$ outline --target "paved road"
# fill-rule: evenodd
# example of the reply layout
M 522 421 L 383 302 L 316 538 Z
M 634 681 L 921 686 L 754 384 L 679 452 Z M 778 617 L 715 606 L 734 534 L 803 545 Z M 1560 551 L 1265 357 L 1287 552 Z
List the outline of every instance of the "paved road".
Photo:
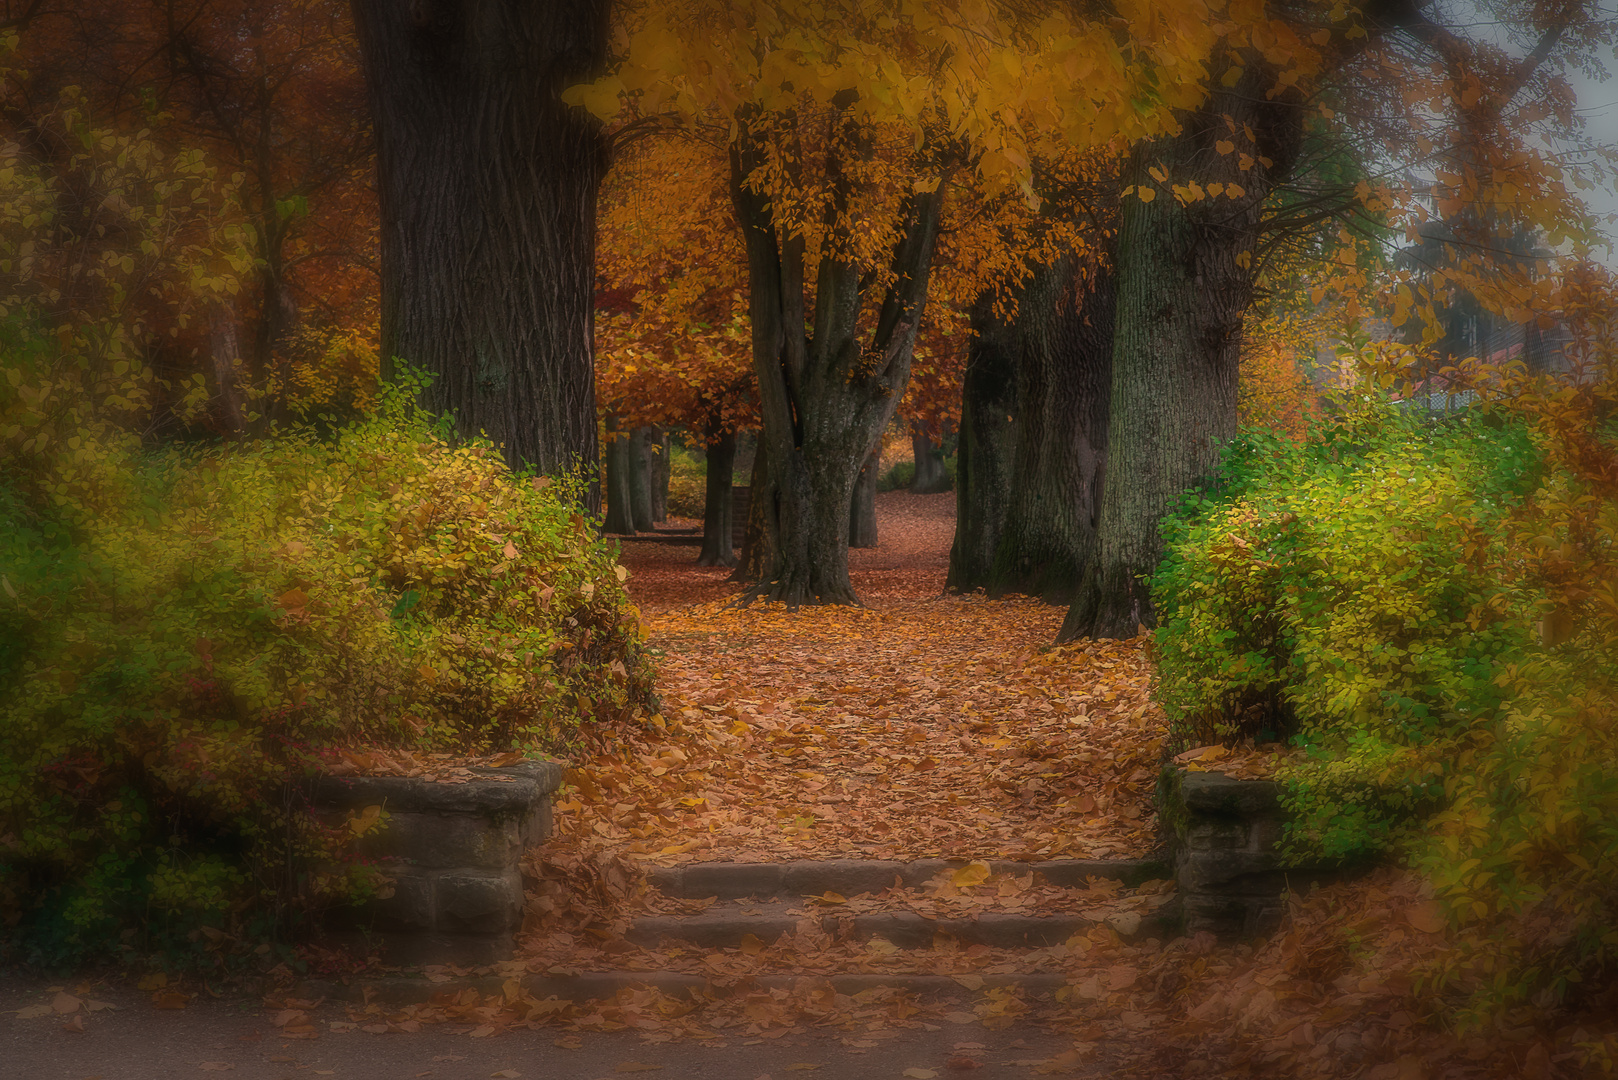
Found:
M 844 1080 L 906 1080 L 906 1070 L 931 1070 L 941 1079 L 1036 1075 L 1028 1062 L 1051 1058 L 1073 1047 L 1073 1039 L 1021 1028 L 987 1031 L 979 1025 L 945 1025 L 938 1030 L 894 1029 L 861 1035 L 808 1033 L 761 1040 L 732 1037 L 722 1047 L 683 1043 L 652 1044 L 631 1032 L 578 1034 L 576 1049 L 556 1045 L 559 1039 L 572 1042 L 562 1030 L 522 1031 L 478 1039 L 467 1037 L 464 1025 L 430 1026 L 417 1033 L 326 1032 L 312 1041 L 282 1038 L 259 1002 L 197 999 L 183 1010 L 154 1010 L 147 994 L 101 985 L 85 996 L 117 1006 L 82 1015 L 83 1032 L 65 1030 L 62 1016 L 17 1017 L 17 1011 L 52 1001 L 54 994 L 45 983 L 11 976 L 0 980 L 0 1080 L 161 1080 L 218 1077 L 222 1080 L 475 1080 L 514 1076 L 527 1080 L 615 1080 L 644 1075 L 650 1080 L 795 1080 L 800 1077 Z M 867 1039 L 872 1047 L 848 1047 L 842 1041 L 850 1037 Z M 317 1012 L 321 1019 L 344 1019 L 336 1008 Z M 960 1068 L 962 1057 L 979 1061 L 981 1069 Z

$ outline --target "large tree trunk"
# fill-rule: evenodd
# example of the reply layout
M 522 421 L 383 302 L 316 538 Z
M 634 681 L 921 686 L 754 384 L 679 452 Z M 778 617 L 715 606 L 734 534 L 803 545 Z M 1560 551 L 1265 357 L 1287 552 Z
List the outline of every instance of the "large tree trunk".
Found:
M 868 549 L 877 547 L 879 542 L 875 508 L 875 500 L 881 456 L 880 443 L 867 457 L 857 476 L 851 501 L 848 542 L 850 548 Z
M 949 490 L 950 484 L 941 454 L 934 451 L 934 441 L 925 423 L 918 421 L 911 424 L 914 461 L 914 473 L 909 489 L 913 494 L 933 494 Z
M 559 92 L 598 73 L 607 52 L 608 0 L 564 0 L 543 4 L 493 0 L 352 0 L 376 129 L 381 223 L 382 356 L 388 365 L 397 356 L 434 374 L 428 406 L 452 416 L 463 435 L 487 432 L 514 466 L 527 464 L 549 474 L 598 460 L 592 366 L 596 191 L 607 160 L 598 124 L 582 110 L 562 105 Z M 599 507 L 599 488 L 591 484 L 589 502 Z
M 1234 87 L 1216 90 L 1177 135 L 1138 145 L 1132 154 L 1129 181 L 1158 189 L 1151 203 L 1125 196 L 1117 251 L 1117 303 L 1106 485 L 1102 500 L 1100 545 L 1058 637 L 1127 638 L 1156 621 L 1144 576 L 1154 571 L 1162 556 L 1159 523 L 1187 490 L 1213 474 L 1223 445 L 1235 434 L 1237 371 L 1242 319 L 1253 292 L 1261 205 L 1274 184 L 1290 170 L 1302 143 L 1301 110 L 1294 102 L 1264 97 L 1273 73 L 1253 57 Z M 1172 182 L 1239 183 L 1241 194 L 1183 204 L 1148 174 L 1154 165 L 1166 170 Z M 1220 154 L 1215 143 L 1234 139 L 1236 152 Z
M 756 442 L 753 467 L 750 479 L 748 518 L 736 571 L 729 580 L 753 582 L 763 581 L 775 564 L 774 537 L 779 529 L 776 520 L 776 498 L 767 457 L 767 445 L 761 432 Z
M 652 427 L 641 426 L 634 429 L 630 439 L 629 459 L 630 471 L 630 499 L 631 515 L 636 532 L 649 532 L 654 530 L 651 489 L 652 479 L 651 446 Z
M 1021 354 L 1017 366 L 1018 429 L 1011 490 L 987 588 L 991 595 L 1019 592 L 1040 597 L 1050 603 L 1072 603 L 1084 567 L 1093 557 L 1106 462 L 1115 294 L 1110 266 L 1083 269 L 1070 257 L 1036 271 L 1019 298 L 1018 332 Z
M 609 414 L 606 424 L 608 439 L 606 454 L 606 514 L 602 529 L 608 533 L 634 535 L 636 531 L 633 515 L 633 494 L 632 442 L 629 433 L 620 430 L 616 418 Z
M 697 562 L 701 566 L 737 566 L 733 545 L 733 499 L 732 490 L 737 437 L 733 430 L 718 431 L 710 427 L 707 434 L 705 499 L 702 547 Z
M 992 293 L 978 298 L 970 315 L 972 331 L 963 381 L 956 479 L 956 528 L 946 586 L 956 592 L 968 592 L 989 585 L 996 550 L 1010 498 L 1017 431 L 1017 357 L 1021 347 L 1015 327 L 994 316 Z
M 887 288 L 866 341 L 859 324 L 864 298 L 860 267 L 829 253 L 821 258 L 815 290 L 812 335 L 806 335 L 803 237 L 784 235 L 773 217 L 768 193 L 753 190 L 745 183 L 762 160 L 762 149 L 744 138 L 732 151 L 732 196 L 748 252 L 754 366 L 759 384 L 764 435 L 776 504 L 773 567 L 750 597 L 781 601 L 793 608 L 806 603 L 858 603 L 848 576 L 849 515 L 855 479 L 871 447 L 888 424 L 908 382 L 915 331 L 923 309 L 945 185 L 906 198 L 898 241 L 891 255 L 892 284 Z M 852 182 L 842 175 L 835 150 L 831 156 L 833 239 L 846 244 L 848 237 L 834 235 L 854 227 L 848 216 Z

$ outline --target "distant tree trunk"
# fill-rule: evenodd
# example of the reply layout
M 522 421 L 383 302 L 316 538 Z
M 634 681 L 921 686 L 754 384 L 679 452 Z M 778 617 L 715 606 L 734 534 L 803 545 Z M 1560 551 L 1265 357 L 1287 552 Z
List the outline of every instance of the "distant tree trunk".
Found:
M 241 405 L 238 382 L 238 370 L 242 359 L 235 306 L 224 302 L 214 302 L 208 308 L 209 344 L 214 380 L 214 397 L 222 426 L 232 433 L 241 432 L 245 425 L 245 414 Z
M 653 522 L 666 522 L 668 518 L 668 502 L 671 466 L 670 453 L 670 435 L 667 429 L 660 426 L 655 428 L 656 439 L 648 444 L 653 450 L 650 466 L 650 488 L 651 514 Z
M 1071 257 L 1038 270 L 1019 296 L 1018 335 L 1021 351 L 1017 367 L 1018 428 L 1011 489 L 987 587 L 991 595 L 1019 592 L 1040 597 L 1051 603 L 1072 603 L 1084 567 L 1093 557 L 1106 460 L 1115 295 L 1110 267 L 1084 272 Z
M 973 304 L 966 368 L 964 373 L 956 479 L 956 529 L 946 587 L 957 592 L 968 592 L 990 584 L 994 558 L 1010 498 L 1017 431 L 1017 358 L 1021 348 L 1015 327 L 994 316 L 992 294 L 983 295 Z
M 603 527 L 604 532 L 633 535 L 636 531 L 633 515 L 633 494 L 632 442 L 629 433 L 620 430 L 615 417 L 609 415 L 607 422 L 608 441 L 606 457 L 606 515 Z
M 891 253 L 891 279 L 865 339 L 860 315 L 864 304 L 861 267 L 830 254 L 820 259 L 811 334 L 806 334 L 803 236 L 783 234 L 775 221 L 769 196 L 748 186 L 746 181 L 763 161 L 763 150 L 745 138 L 732 148 L 731 193 L 748 252 L 754 366 L 759 385 L 764 435 L 776 503 L 773 564 L 766 579 L 749 595 L 789 604 L 858 603 L 848 576 L 849 515 L 855 479 L 868 452 L 890 420 L 908 382 L 915 334 L 924 304 L 945 185 L 905 196 L 898 239 Z M 853 120 L 844 118 L 828 166 L 832 176 L 833 231 L 852 231 L 849 213 L 854 183 L 841 169 L 841 152 L 860 152 Z
M 909 490 L 915 494 L 931 494 L 950 490 L 949 478 L 940 453 L 935 453 L 933 440 L 927 425 L 919 421 L 912 421 L 911 428 L 915 468 Z
M 777 502 L 767 456 L 767 444 L 761 434 L 756 443 L 754 463 L 750 481 L 750 502 L 744 537 L 737 569 L 730 580 L 755 582 L 762 581 L 774 565 L 775 555 L 774 540 L 777 530 L 775 519 Z
M 875 508 L 875 499 L 881 459 L 880 442 L 867 457 L 856 479 L 850 506 L 849 547 L 864 549 L 877 547 L 879 542 Z
M 592 364 L 596 191 L 607 161 L 598 123 L 581 110 L 562 105 L 559 92 L 600 72 L 610 36 L 608 0 L 563 0 L 542 5 L 486 0 L 351 0 L 376 128 L 381 233 L 381 331 L 385 376 L 398 356 L 437 376 L 426 396 L 430 408 L 451 414 L 462 434 L 485 432 L 503 447 L 508 461 L 552 473 L 598 460 Z M 587 501 L 598 510 L 600 489 L 592 483 Z
M 733 545 L 733 499 L 732 490 L 737 437 L 733 430 L 718 431 L 711 426 L 707 433 L 705 502 L 702 546 L 697 562 L 701 566 L 737 566 Z
M 1198 176 L 1202 182 L 1239 183 L 1240 197 L 1212 198 L 1184 205 L 1161 189 L 1153 202 L 1124 198 L 1116 261 L 1117 302 L 1106 484 L 1102 500 L 1099 546 L 1058 637 L 1127 638 L 1156 621 L 1144 576 L 1154 571 L 1162 556 L 1159 523 L 1186 491 L 1214 473 L 1222 446 L 1235 434 L 1237 369 L 1243 315 L 1251 298 L 1258 260 L 1254 256 L 1263 202 L 1275 184 L 1290 171 L 1301 147 L 1303 110 L 1294 101 L 1264 96 L 1274 73 L 1254 58 L 1233 87 L 1217 89 L 1176 135 L 1136 145 L 1127 179 L 1137 185 L 1154 185 L 1148 169 L 1159 164 L 1171 177 Z M 1235 139 L 1237 153 L 1219 154 L 1217 140 Z M 1259 163 L 1244 172 L 1237 164 L 1242 158 Z
M 650 441 L 654 429 L 643 426 L 634 429 L 630 439 L 629 459 L 630 465 L 630 508 L 635 530 L 648 532 L 654 529 L 651 489 L 652 473 Z

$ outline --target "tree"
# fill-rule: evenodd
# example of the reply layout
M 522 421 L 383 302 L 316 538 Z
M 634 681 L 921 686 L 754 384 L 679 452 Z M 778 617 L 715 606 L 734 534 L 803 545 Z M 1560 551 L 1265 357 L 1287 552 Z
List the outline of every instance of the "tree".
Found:
M 593 371 L 594 263 L 597 189 L 608 160 L 598 121 L 560 101 L 564 88 L 593 77 L 605 63 L 609 30 L 607 0 L 532 5 L 503 0 L 352 0 L 377 139 L 381 245 L 383 357 L 405 359 L 437 376 L 428 393 L 433 409 L 449 414 L 463 433 L 485 432 L 503 447 L 509 463 L 549 472 L 594 465 L 598 457 Z M 592 483 L 590 503 L 599 504 L 599 488 Z
M 238 177 L 233 210 L 250 230 L 256 260 L 238 290 L 219 296 L 194 326 L 167 342 L 168 364 L 193 349 L 206 355 L 217 424 L 239 430 L 254 411 L 275 416 L 365 403 L 375 387 L 375 224 L 371 189 L 372 143 L 348 6 L 340 0 L 106 0 L 86 19 L 80 5 L 32 4 L 21 24 L 20 59 L 29 72 L 18 89 L 38 107 L 54 99 L 65 85 L 79 86 L 97 114 L 127 133 L 141 132 L 169 150 L 200 152 L 221 175 Z
M 752 5 L 694 0 L 644 13 L 615 72 L 573 97 L 607 117 L 624 110 L 673 124 L 709 123 L 729 132 L 733 196 L 748 248 L 753 339 L 773 497 L 774 567 L 755 595 L 790 604 L 855 601 L 847 573 L 848 514 L 855 477 L 904 391 L 950 171 L 968 164 L 988 186 L 1033 194 L 1028 172 L 1030 140 L 1042 138 L 1088 147 L 1159 130 L 1170 109 L 1189 106 L 1201 92 L 1194 78 L 1213 39 L 1193 5 L 1138 13 L 1132 41 L 1115 26 L 1061 10 L 1035 11 L 1008 5 L 899 3 L 877 12 L 860 3 Z

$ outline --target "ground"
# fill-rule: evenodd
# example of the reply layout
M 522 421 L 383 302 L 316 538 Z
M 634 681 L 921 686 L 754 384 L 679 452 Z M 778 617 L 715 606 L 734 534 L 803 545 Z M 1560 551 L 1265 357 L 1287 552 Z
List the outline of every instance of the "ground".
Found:
M 1029 600 L 944 596 L 953 496 L 879 496 L 880 547 L 851 553 L 852 578 L 866 606 L 826 610 L 733 609 L 727 571 L 694 567 L 696 547 L 627 540 L 622 558 L 660 660 L 660 716 L 606 732 L 573 754 L 552 840 L 529 855 L 529 917 L 514 960 L 484 969 L 428 969 L 450 991 L 427 1003 L 332 999 L 341 979 L 279 985 L 247 1001 L 200 981 L 138 984 L 120 974 L 57 980 L 12 974 L 0 984 L 0 1077 L 130 1080 L 222 1072 L 248 1077 L 424 1078 L 543 1077 L 584 1080 L 643 1072 L 708 1080 L 780 1080 L 792 1073 L 917 1080 L 970 1075 L 1125 1077 L 1338 1076 L 1386 1080 L 1520 1076 L 1551 1080 L 1618 1052 L 1610 1027 L 1618 996 L 1593 997 L 1554 1030 L 1530 1016 L 1487 1037 L 1425 1025 L 1433 1011 L 1415 979 L 1450 947 L 1445 924 L 1418 877 L 1391 869 L 1294 899 L 1286 927 L 1268 941 L 1220 944 L 1205 935 L 1177 939 L 1152 920 L 1172 895 L 1171 882 L 1092 880 L 1059 886 L 1019 870 L 1027 860 L 1149 858 L 1159 838 L 1149 798 L 1164 738 L 1142 642 L 1049 646 L 1063 612 Z M 827 887 L 731 900 L 666 885 L 736 864 L 814 866 L 953 857 L 934 877 L 845 895 Z M 902 928 L 920 916 L 974 928 L 1069 916 L 1083 928 L 1038 946 L 849 933 L 862 924 Z M 533 988 L 583 972 L 619 981 L 596 1002 L 562 1001 Z M 654 930 L 703 925 L 706 945 Z

